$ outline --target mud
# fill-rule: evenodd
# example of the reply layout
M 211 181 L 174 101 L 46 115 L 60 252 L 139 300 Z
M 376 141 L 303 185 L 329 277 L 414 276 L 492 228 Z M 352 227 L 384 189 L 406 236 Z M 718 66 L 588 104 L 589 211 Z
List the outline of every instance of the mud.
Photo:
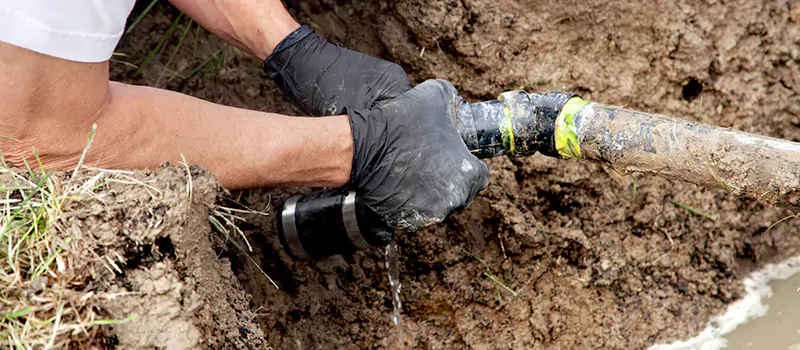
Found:
M 742 296 L 742 279 L 757 267 L 800 253 L 799 222 L 791 219 L 771 227 L 791 211 L 680 182 L 643 174 L 621 175 L 606 166 L 534 156 L 520 160 L 490 159 L 492 183 L 467 211 L 455 214 L 445 223 L 426 231 L 399 234 L 405 339 L 411 348 L 540 349 L 608 348 L 637 349 L 692 336 L 703 328 L 709 318 Z M 800 141 L 800 38 L 800 4 L 793 1 L 679 1 L 675 2 L 462 0 L 458 1 L 291 1 L 292 12 L 333 41 L 401 63 L 416 83 L 428 78 L 447 78 L 471 101 L 494 99 L 501 92 L 525 86 L 537 91 L 562 90 L 578 93 L 586 99 L 794 141 Z M 226 253 L 244 289 L 252 296 L 251 309 L 271 346 L 282 349 L 334 349 L 399 348 L 391 321 L 392 303 L 380 250 L 311 263 L 294 263 L 280 249 L 271 217 L 252 217 L 244 228 L 263 268 L 282 288 L 277 292 L 247 260 L 231 248 Z M 159 85 L 220 103 L 287 114 L 298 114 L 261 72 L 259 63 L 229 49 L 188 79 L 175 79 Z M 122 43 L 119 50 L 133 57 L 144 57 L 175 14 L 163 8 Z M 199 43 L 182 48 L 171 66 L 190 72 L 223 46 L 194 29 L 187 40 Z M 288 194 L 304 190 L 257 190 L 232 194 L 238 200 L 253 208 L 276 207 Z M 153 85 L 170 52 L 162 52 L 139 77 L 123 65 L 113 65 L 114 79 Z M 680 203 L 713 216 L 716 220 L 696 215 L 672 203 Z M 514 296 L 487 275 L 514 291 Z

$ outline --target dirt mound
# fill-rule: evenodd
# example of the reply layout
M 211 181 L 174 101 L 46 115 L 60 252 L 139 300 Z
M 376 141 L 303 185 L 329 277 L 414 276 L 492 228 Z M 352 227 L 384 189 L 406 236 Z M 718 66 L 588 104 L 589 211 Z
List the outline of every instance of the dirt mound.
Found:
M 634 349 L 686 337 L 700 330 L 709 318 L 741 295 L 741 279 L 755 267 L 799 254 L 798 221 L 769 226 L 792 213 L 694 186 L 645 175 L 622 176 L 602 166 L 535 156 L 523 160 L 491 159 L 492 183 L 470 209 L 429 230 L 400 236 L 405 327 L 408 344 L 414 348 L 538 349 L 609 348 Z M 790 1 L 671 2 L 462 0 L 458 1 L 324 1 L 288 1 L 296 15 L 332 40 L 401 63 L 416 83 L 428 78 L 448 78 L 471 100 L 491 99 L 503 91 L 523 87 L 544 91 L 557 89 L 580 93 L 584 98 L 792 140 L 800 141 L 800 24 L 800 5 Z M 374 251 L 307 264 L 293 262 L 279 249 L 272 218 L 253 217 L 243 226 L 263 268 L 280 283 L 281 291 L 274 290 L 248 261 L 234 250 L 226 252 L 244 288 L 252 297 L 256 319 L 272 345 L 284 349 L 398 348 L 390 321 L 391 299 L 381 252 Z M 227 49 L 201 32 L 190 31 L 187 40 L 199 44 L 183 46 L 170 67 L 194 73 L 184 79 L 162 80 L 162 85 L 219 103 L 298 115 L 261 72 L 260 63 Z M 124 40 L 119 50 L 132 57 L 143 57 L 175 15 L 164 8 Z M 152 64 L 139 75 L 121 64 L 113 67 L 116 79 L 154 85 L 164 65 Z M 258 208 L 281 201 L 290 191 L 245 191 L 235 195 L 248 206 Z M 171 53 L 164 51 L 153 62 L 166 62 Z M 692 214 L 685 207 L 709 214 L 705 217 Z
M 199 168 L 173 167 L 164 167 L 153 173 L 90 171 L 79 176 L 86 181 L 81 186 L 91 190 L 92 195 L 79 198 L 65 198 L 63 211 L 51 232 L 58 247 L 59 273 L 46 280 L 39 291 L 60 286 L 66 276 L 84 276 L 69 283 L 68 290 L 58 298 L 80 297 L 75 303 L 67 305 L 66 312 L 75 308 L 76 303 L 95 308 L 97 317 L 81 321 L 86 327 L 104 325 L 99 336 L 92 336 L 86 342 L 86 328 L 76 327 L 71 333 L 81 348 L 98 345 L 128 349 L 250 348 L 262 348 L 266 346 L 264 335 L 256 324 L 254 315 L 250 310 L 249 298 L 237 283 L 227 260 L 218 259 L 214 247 L 220 247 L 224 237 L 210 231 L 209 217 L 220 192 L 219 184 L 210 174 Z M 68 187 L 68 181 L 64 181 L 54 188 Z M 59 277 L 66 267 L 72 270 Z M 54 174 L 51 179 L 62 178 L 61 174 Z
M 150 175 L 133 177 L 134 184 L 108 188 L 106 203 L 72 209 L 66 224 L 77 228 L 74 232 L 90 232 L 102 241 L 107 255 L 122 256 L 122 276 L 112 276 L 106 292 L 121 295 L 102 303 L 113 319 L 124 319 L 132 315 L 138 315 L 132 321 L 112 326 L 112 332 L 122 348 L 152 348 L 185 349 L 206 346 L 217 348 L 259 348 L 266 344 L 263 334 L 254 322 L 255 317 L 249 309 L 249 298 L 234 281 L 228 261 L 218 259 L 213 247 L 222 239 L 217 233 L 212 234 L 209 224 L 210 211 L 217 199 L 219 187 L 215 179 L 202 169 L 193 167 L 189 176 L 185 168 L 170 166 Z

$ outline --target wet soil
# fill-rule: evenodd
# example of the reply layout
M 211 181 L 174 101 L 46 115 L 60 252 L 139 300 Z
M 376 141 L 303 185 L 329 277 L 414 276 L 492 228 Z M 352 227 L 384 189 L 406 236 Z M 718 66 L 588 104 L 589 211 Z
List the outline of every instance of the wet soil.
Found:
M 800 254 L 799 220 L 787 220 L 771 228 L 790 211 L 679 182 L 638 174 L 623 176 L 604 166 L 535 156 L 524 159 L 491 159 L 492 182 L 469 209 L 428 230 L 397 235 L 401 252 L 405 338 L 411 348 L 540 349 L 608 348 L 641 349 L 657 343 L 686 338 L 702 329 L 709 318 L 742 295 L 741 279 L 760 265 Z M 564 90 L 582 94 L 583 98 L 800 142 L 800 3 L 793 1 L 515 1 L 505 0 L 415 1 L 287 1 L 294 14 L 334 42 L 401 63 L 415 83 L 430 78 L 447 78 L 471 101 L 491 99 L 501 92 L 527 85 L 532 90 Z M 243 288 L 252 296 L 251 310 L 271 346 L 282 349 L 334 349 L 398 348 L 391 320 L 391 298 L 381 250 L 309 263 L 294 263 L 281 250 L 275 234 L 273 217 L 252 217 L 244 228 L 258 261 L 282 289 L 277 290 L 241 255 L 231 248 L 226 254 Z M 112 65 L 113 78 L 133 83 L 157 85 L 220 103 L 285 114 L 300 114 L 263 75 L 259 63 L 231 49 L 212 57 L 223 45 L 203 32 L 192 30 L 169 68 L 193 73 L 184 78 L 157 79 L 177 40 L 177 35 L 140 75 L 122 64 Z M 176 14 L 161 6 L 117 48 L 133 58 L 146 56 Z M 276 207 L 292 190 L 247 190 L 231 196 L 253 208 Z M 707 213 L 716 220 L 692 214 L 675 203 Z

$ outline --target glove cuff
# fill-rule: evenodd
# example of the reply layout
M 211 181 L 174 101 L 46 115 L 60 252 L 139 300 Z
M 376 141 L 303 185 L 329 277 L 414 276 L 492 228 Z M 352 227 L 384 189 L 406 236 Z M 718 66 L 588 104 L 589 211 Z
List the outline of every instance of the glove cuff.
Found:
M 309 26 L 304 24 L 288 35 L 277 45 L 273 51 L 264 62 L 264 71 L 269 75 L 270 79 L 274 79 L 279 72 L 272 64 L 279 60 L 280 53 L 290 47 L 296 44 L 310 35 L 314 35 L 316 33 Z
M 357 190 L 364 187 L 366 181 L 365 176 L 371 174 L 372 177 L 376 171 L 384 172 L 390 169 L 384 166 L 381 171 L 379 165 L 384 157 L 388 140 L 386 120 L 380 110 L 371 110 L 353 109 L 345 107 L 343 111 L 348 117 L 350 124 L 353 141 L 353 156 L 350 176 L 350 180 L 346 185 Z M 385 175 L 378 175 L 377 178 L 385 177 Z
M 355 188 L 356 176 L 359 171 L 359 167 L 357 166 L 360 154 L 358 147 L 358 133 L 357 122 L 364 119 L 362 112 L 356 111 L 344 106 L 343 110 L 343 114 L 347 114 L 353 140 L 353 156 L 351 164 L 350 180 L 344 185 L 349 188 Z

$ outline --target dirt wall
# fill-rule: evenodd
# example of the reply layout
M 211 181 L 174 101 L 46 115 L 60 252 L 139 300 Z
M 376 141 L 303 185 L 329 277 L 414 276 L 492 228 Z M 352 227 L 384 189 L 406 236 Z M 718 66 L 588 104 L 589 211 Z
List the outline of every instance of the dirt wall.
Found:
M 267 347 L 264 335 L 255 321 L 255 315 L 250 309 L 250 298 L 236 281 L 228 261 L 218 258 L 224 237 L 210 229 L 209 216 L 221 190 L 215 178 L 197 166 L 189 170 L 183 167 L 164 167 L 155 172 L 129 172 L 114 173 L 86 186 L 97 186 L 95 200 L 71 201 L 58 222 L 67 236 L 59 238 L 72 242 L 68 257 L 76 272 L 87 276 L 87 280 L 71 288 L 86 295 L 80 302 L 95 305 L 104 325 L 99 336 L 88 343 L 74 343 L 79 348 L 92 348 L 155 349 L 237 348 L 263 349 Z M 86 338 L 77 331 L 73 337 Z

